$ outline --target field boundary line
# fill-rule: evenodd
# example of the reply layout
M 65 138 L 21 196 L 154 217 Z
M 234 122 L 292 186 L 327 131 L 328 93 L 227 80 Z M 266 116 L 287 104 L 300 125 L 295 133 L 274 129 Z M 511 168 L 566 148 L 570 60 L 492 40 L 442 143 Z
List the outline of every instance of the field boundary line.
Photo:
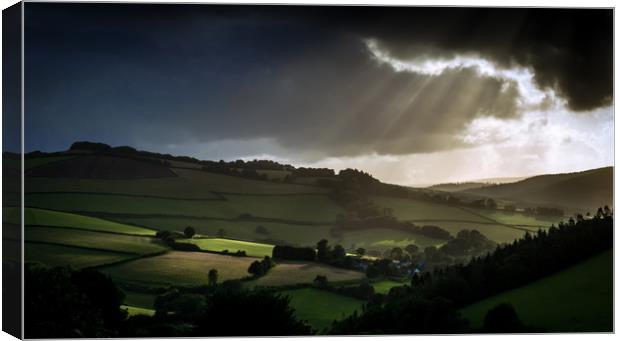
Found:
M 131 252 L 125 252 L 99 248 L 75 245 L 59 243 L 55 242 L 51 242 L 32 240 L 25 238 L 24 242 L 28 243 L 37 244 L 51 245 L 58 246 L 73 248 L 82 249 L 93 251 L 106 252 L 110 253 L 125 254 L 130 255 L 141 256 L 142 254 Z
M 139 254 L 135 257 L 107 263 L 91 266 L 85 268 L 93 269 L 97 269 L 101 268 L 114 266 L 133 261 L 137 260 L 142 259 L 160 256 L 165 254 L 169 252 L 171 250 L 167 249 L 160 251 L 156 252 L 147 254 Z
M 28 227 L 53 228 L 80 231 L 84 231 L 96 233 L 100 233 L 118 235 L 151 238 L 155 238 L 155 234 L 151 235 L 139 234 L 126 233 L 122 232 L 106 231 L 99 230 L 88 228 L 84 228 L 72 226 L 58 225 L 53 225 L 31 224 L 26 224 L 23 226 Z M 128 225 L 126 225 L 132 227 L 134 226 Z M 117 222 L 112 222 L 115 223 Z
M 473 215 L 475 215 L 488 220 L 497 224 L 505 227 L 523 231 L 527 232 L 531 232 L 534 233 L 538 231 L 530 229 L 524 227 L 520 227 L 518 226 L 500 222 L 491 218 L 476 212 L 472 211 L 467 208 L 460 206 L 458 206 L 458 208 Z

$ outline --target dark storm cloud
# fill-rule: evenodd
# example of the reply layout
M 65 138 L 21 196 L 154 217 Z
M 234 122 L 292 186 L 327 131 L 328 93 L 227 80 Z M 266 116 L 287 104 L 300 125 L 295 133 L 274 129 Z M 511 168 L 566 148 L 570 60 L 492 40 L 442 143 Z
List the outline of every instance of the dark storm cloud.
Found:
M 418 57 L 425 54 L 429 57 L 448 57 L 465 53 L 476 54 L 508 67 L 515 65 L 533 68 L 536 82 L 543 88 L 551 88 L 568 101 L 569 108 L 577 111 L 588 110 L 611 104 L 613 87 L 613 11 L 609 9 L 488 9 L 463 8 L 419 8 L 410 10 L 396 9 L 365 9 L 363 15 L 355 16 L 343 25 L 362 35 L 374 37 L 394 56 L 404 59 Z
M 530 29 L 523 33 L 523 19 L 502 22 L 510 28 L 493 27 L 500 24 L 500 17 L 477 14 L 480 23 L 443 10 L 399 9 L 356 8 L 127 5 L 57 5 L 28 3 L 26 7 L 26 75 L 27 149 L 62 149 L 75 140 L 98 140 L 114 144 L 160 145 L 269 138 L 288 149 L 316 155 L 399 154 L 436 151 L 460 146 L 455 136 L 473 119 L 487 114 L 507 119 L 517 115 L 515 85 L 505 80 L 479 76 L 471 69 L 454 69 L 435 76 L 396 72 L 372 59 L 362 39 L 373 37 L 394 56 L 405 58 L 420 50 L 434 57 L 466 52 L 476 52 L 503 64 L 532 62 L 539 83 L 554 88 L 567 98 L 572 108 L 585 109 L 608 103 L 605 76 L 595 69 L 606 65 L 571 45 L 580 63 L 589 64 L 597 78 L 576 68 L 569 76 L 561 73 L 575 65 L 572 55 L 567 59 L 556 57 L 569 53 L 563 44 L 550 44 L 551 39 L 530 40 L 532 48 L 523 52 Z M 556 53 L 555 62 L 542 62 L 545 53 L 536 53 L 541 45 Z M 578 92 L 580 85 L 562 85 L 571 77 L 588 86 L 589 92 Z M 493 37 L 496 44 L 476 42 Z M 605 37 L 601 36 L 602 42 L 589 44 L 603 48 Z M 564 35 L 572 37 L 579 25 Z

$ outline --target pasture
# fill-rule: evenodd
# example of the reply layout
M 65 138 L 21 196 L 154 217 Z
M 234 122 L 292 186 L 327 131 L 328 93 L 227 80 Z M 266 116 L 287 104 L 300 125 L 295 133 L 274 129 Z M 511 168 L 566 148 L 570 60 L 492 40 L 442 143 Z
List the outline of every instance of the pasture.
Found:
M 202 250 L 215 251 L 220 252 L 226 250 L 232 253 L 239 251 L 245 251 L 247 256 L 252 257 L 258 257 L 271 256 L 274 245 L 250 242 L 229 239 L 217 238 L 194 238 L 192 239 L 180 239 L 179 242 L 184 242 L 193 244 L 199 246 Z
M 526 215 L 520 212 L 509 212 L 498 210 L 483 210 L 479 209 L 472 211 L 490 218 L 501 223 L 518 226 L 529 226 L 536 230 L 539 227 L 546 228 L 563 220 L 564 217 L 543 216 L 537 215 Z
M 46 243 L 60 244 L 70 246 L 101 250 L 143 255 L 162 252 L 168 249 L 165 246 L 155 243 L 154 239 L 147 237 L 131 236 L 107 233 L 103 233 L 74 229 L 31 226 L 25 226 L 25 240 Z
M 406 285 L 404 284 L 410 284 L 407 282 L 400 282 L 392 280 L 386 279 L 370 283 L 373 287 L 375 289 L 375 293 L 385 294 L 389 293 L 390 289 L 394 287 Z
M 25 248 L 24 253 L 25 257 L 25 261 L 37 262 L 51 266 L 70 266 L 76 268 L 92 267 L 121 261 L 130 259 L 136 256 L 131 254 L 106 251 L 92 250 L 67 246 L 33 243 L 25 242 Z
M 257 279 L 245 282 L 245 285 L 249 287 L 262 286 L 271 286 L 275 287 L 280 286 L 304 283 L 312 283 L 318 274 L 326 276 L 329 282 L 337 282 L 359 280 L 366 277 L 364 273 L 355 271 L 338 268 L 319 263 L 311 262 L 290 261 L 276 260 L 276 266 L 269 270 L 267 274 Z
M 24 211 L 25 225 L 39 225 L 75 228 L 89 230 L 104 232 L 150 236 L 155 235 L 155 230 L 123 224 L 97 218 L 76 214 L 26 207 Z M 18 208 L 2 208 L 11 221 L 16 220 L 19 213 Z
M 230 279 L 239 279 L 249 275 L 247 270 L 255 258 L 229 256 L 197 252 L 186 252 L 172 251 L 163 255 L 143 258 L 120 264 L 99 269 L 109 275 L 117 282 L 124 282 L 150 286 L 169 286 L 173 285 L 188 286 L 198 286 L 207 284 L 209 270 L 215 268 L 218 272 L 218 283 Z
M 155 314 L 155 310 L 151 309 L 144 308 L 125 305 L 121 305 L 120 308 L 127 311 L 129 317 L 130 316 L 141 315 L 152 316 Z
M 135 197 L 120 195 L 106 195 L 85 193 L 61 194 L 51 193 L 33 193 L 25 195 L 25 201 L 27 206 L 66 211 L 77 211 L 156 215 L 175 215 L 197 217 L 229 218 L 237 218 L 244 214 L 253 217 L 273 218 L 289 220 L 317 222 L 330 222 L 335 220 L 337 215 L 343 210 L 325 195 L 286 195 L 280 196 L 226 195 L 226 200 L 187 200 L 144 197 Z
M 372 228 L 374 229 L 353 230 L 342 232 L 341 238 L 337 239 L 333 237 L 329 238 L 331 244 L 341 243 L 348 251 L 353 251 L 360 247 L 364 248 L 368 251 L 373 250 L 382 252 L 395 247 L 399 247 L 403 248 L 410 244 L 414 244 L 422 248 L 433 245 L 438 246 L 446 242 L 445 241 L 428 237 L 418 234 L 407 232 L 401 230 L 381 228 Z
M 308 324 L 319 331 L 330 326 L 333 321 L 341 319 L 351 314 L 355 311 L 361 312 L 363 301 L 349 297 L 326 291 L 310 288 L 299 289 L 283 291 L 280 293 L 290 297 L 290 304 L 295 310 L 295 314 L 298 319 L 309 322 Z
M 149 218 L 137 218 L 129 217 L 120 219 L 125 222 L 132 223 L 160 230 L 182 231 L 186 226 L 193 226 L 198 234 L 210 236 L 217 236 L 219 230 L 223 229 L 225 233 L 224 237 L 235 239 L 273 242 L 278 241 L 294 245 L 307 246 L 313 246 L 320 240 L 324 238 L 329 239 L 333 239 L 330 235 L 330 225 L 302 225 L 286 223 L 233 220 L 203 219 L 195 218 L 157 217 Z M 257 233 L 256 231 L 258 226 L 262 226 L 268 233 Z
M 381 207 L 391 208 L 395 217 L 401 220 L 417 221 L 422 220 L 455 220 L 473 222 L 489 222 L 488 219 L 481 217 L 454 206 L 440 204 L 426 201 L 411 199 L 382 196 L 372 196 L 371 200 Z
M 525 286 L 499 294 L 469 306 L 461 310 L 461 315 L 470 321 L 472 327 L 480 328 L 488 311 L 499 303 L 508 302 L 513 305 L 521 321 L 528 325 L 545 328 L 547 332 L 598 332 L 609 331 L 613 329 L 613 251 L 609 250 L 563 271 L 557 273 Z
M 523 237 L 526 231 L 522 229 L 507 226 L 499 224 L 489 223 L 462 222 L 444 221 L 420 222 L 413 222 L 417 225 L 433 225 L 441 227 L 441 228 L 450 232 L 454 237 L 460 231 L 465 229 L 470 230 L 474 229 L 479 231 L 489 239 L 499 243 L 509 243 L 515 240 L 515 239 Z

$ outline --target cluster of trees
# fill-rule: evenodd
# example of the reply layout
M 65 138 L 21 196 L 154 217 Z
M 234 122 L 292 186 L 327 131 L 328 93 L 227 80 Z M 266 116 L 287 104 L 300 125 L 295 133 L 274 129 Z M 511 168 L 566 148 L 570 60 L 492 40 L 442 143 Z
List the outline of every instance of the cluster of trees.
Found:
M 255 277 L 259 277 L 264 275 L 275 265 L 272 259 L 268 256 L 263 256 L 265 257 L 261 260 L 257 260 L 253 262 L 252 262 L 247 271 L 253 276 Z
M 206 165 L 202 167 L 202 170 L 208 172 L 226 175 L 230 176 L 234 176 L 246 178 L 256 180 L 268 180 L 268 176 L 265 174 L 258 173 L 256 169 L 248 168 L 237 168 L 229 167 L 227 163 L 220 164 L 215 162 L 213 165 Z
M 276 259 L 296 260 L 307 261 L 316 261 L 316 249 L 309 247 L 297 247 L 285 245 L 276 245 L 273 249 L 272 253 L 272 257 Z
M 310 168 L 300 167 L 295 169 L 294 169 L 291 175 L 293 177 L 333 177 L 336 175 L 333 169 L 325 168 Z
M 120 309 L 125 294 L 117 288 L 110 278 L 94 270 L 85 270 L 75 271 L 68 268 L 49 268 L 35 263 L 26 263 L 24 269 L 24 294 L 25 338 L 55 338 L 118 337 L 121 326 L 126 317 L 126 313 Z
M 563 217 L 565 212 L 561 209 L 557 208 L 544 207 L 538 206 L 540 207 L 532 208 L 525 208 L 524 211 L 526 214 L 535 215 L 558 216 Z
M 361 229 L 384 228 L 400 230 L 407 232 L 414 233 L 437 239 L 446 240 L 450 240 L 454 237 L 447 231 L 438 226 L 432 225 L 417 225 L 409 221 L 401 221 L 394 217 L 390 209 L 384 209 L 382 215 L 366 217 L 364 218 L 355 218 L 350 215 L 340 215 L 338 218 L 336 228 L 341 229 L 356 229 L 361 230 Z
M 495 200 L 491 198 L 487 198 L 485 199 L 479 199 L 471 201 L 468 205 L 474 208 L 489 209 L 493 210 L 497 209 L 497 204 Z

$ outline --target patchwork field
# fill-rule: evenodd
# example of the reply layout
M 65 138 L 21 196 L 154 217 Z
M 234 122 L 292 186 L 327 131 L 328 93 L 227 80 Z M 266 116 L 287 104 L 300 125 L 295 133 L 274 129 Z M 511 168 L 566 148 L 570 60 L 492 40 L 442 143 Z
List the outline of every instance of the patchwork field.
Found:
M 32 226 L 25 226 L 25 240 L 38 242 L 60 244 L 78 247 L 95 249 L 142 255 L 156 253 L 165 251 L 167 248 L 155 242 L 153 238 L 86 231 L 85 230 Z
M 136 257 L 134 255 L 109 251 L 104 251 L 92 250 L 67 246 L 32 243 L 25 242 L 25 261 L 37 262 L 51 266 L 71 266 L 77 268 L 91 267 L 130 259 Z
M 331 225 L 302 225 L 285 223 L 232 220 L 205 219 L 193 218 L 156 217 L 150 218 L 139 218 L 128 217 L 124 218 L 117 218 L 125 222 L 153 228 L 160 230 L 182 231 L 186 226 L 193 226 L 198 234 L 210 236 L 217 236 L 220 229 L 223 229 L 227 238 L 246 240 L 267 241 L 281 241 L 290 244 L 307 246 L 314 245 L 323 238 L 332 239 L 330 235 Z M 262 226 L 268 233 L 256 233 L 257 226 Z
M 147 197 L 133 197 L 121 195 L 109 195 L 78 193 L 67 194 L 45 193 L 26 194 L 25 201 L 27 206 L 65 211 L 107 212 L 112 213 L 166 215 L 165 214 L 197 217 L 236 218 L 242 215 L 250 215 L 254 217 L 275 218 L 289 220 L 320 222 L 329 222 L 334 221 L 337 215 L 342 212 L 341 208 L 324 195 L 290 195 L 278 196 L 226 195 L 226 200 L 189 200 L 167 199 Z
M 401 220 L 419 221 L 420 220 L 443 220 L 452 221 L 456 220 L 472 222 L 489 222 L 488 219 L 470 213 L 455 206 L 443 205 L 425 201 L 419 200 L 392 197 L 380 196 L 372 196 L 372 200 L 379 206 L 384 207 L 391 208 L 395 217 Z
M 245 251 L 247 256 L 254 257 L 258 257 L 271 256 L 274 245 L 250 242 L 236 240 L 216 238 L 195 238 L 193 239 L 182 239 L 178 242 L 182 242 L 194 244 L 198 246 L 203 250 L 214 251 L 222 251 L 227 250 L 233 253 L 239 251 Z
M 133 283 L 151 286 L 165 286 L 176 285 L 197 286 L 207 284 L 207 276 L 209 269 L 218 269 L 218 282 L 230 279 L 239 279 L 249 275 L 247 269 L 256 258 L 228 256 L 196 252 L 186 252 L 172 251 L 163 255 L 144 258 L 100 269 L 105 273 L 110 275 L 115 281 Z
M 481 327 L 487 311 L 502 302 L 509 302 L 514 306 L 520 318 L 525 324 L 544 328 L 549 332 L 596 332 L 609 331 L 613 329 L 613 251 L 609 250 L 575 266 L 523 287 L 500 294 L 467 307 L 461 310 L 461 315 L 469 320 L 473 328 Z
M 87 216 L 69 213 L 41 209 L 29 208 L 25 208 L 24 213 L 25 225 L 41 225 L 48 226 L 67 227 L 105 232 L 125 234 L 142 235 L 147 236 L 156 234 L 155 230 L 123 224 Z M 19 208 L 3 208 L 3 214 L 6 214 L 6 218 L 10 222 L 17 223 L 19 212 Z
M 276 266 L 270 270 L 267 274 L 255 280 L 249 281 L 245 283 L 248 287 L 261 286 L 279 286 L 313 282 L 317 275 L 322 275 L 326 276 L 329 282 L 333 282 L 359 280 L 366 277 L 364 273 L 334 267 L 318 263 L 310 262 L 280 261 L 276 261 Z
M 341 243 L 348 251 L 353 251 L 360 247 L 364 248 L 368 251 L 373 250 L 382 252 L 387 249 L 398 247 L 402 248 L 410 244 L 414 244 L 422 248 L 433 245 L 437 246 L 445 243 L 445 240 L 436 239 L 417 234 L 410 233 L 400 230 L 380 228 L 370 229 L 343 232 L 341 238 L 328 238 L 332 244 Z
M 528 215 L 518 212 L 513 213 L 496 210 L 472 210 L 472 211 L 488 217 L 501 223 L 519 226 L 531 226 L 535 228 L 538 227 L 546 228 L 563 220 L 563 217 L 544 216 L 536 215 L 537 216 Z
M 315 329 L 320 330 L 330 326 L 333 321 L 343 318 L 351 314 L 355 311 L 361 312 L 363 301 L 326 291 L 310 288 L 302 288 L 304 289 L 288 290 L 280 293 L 290 297 L 290 304 L 295 310 L 295 314 L 300 320 L 304 320 Z

